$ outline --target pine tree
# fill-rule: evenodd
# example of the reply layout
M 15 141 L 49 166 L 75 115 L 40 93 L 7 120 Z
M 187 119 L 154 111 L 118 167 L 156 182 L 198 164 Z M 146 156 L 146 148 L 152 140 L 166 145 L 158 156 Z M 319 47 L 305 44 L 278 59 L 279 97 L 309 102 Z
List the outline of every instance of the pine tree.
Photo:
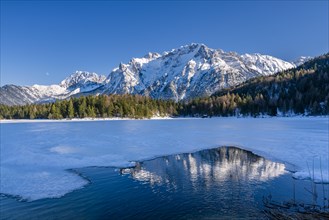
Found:
M 68 109 L 67 110 L 68 114 L 68 118 L 72 118 L 70 119 L 74 118 L 74 112 L 75 114 L 74 109 L 73 103 L 71 98 L 68 104 Z
M 96 116 L 95 110 L 94 107 L 89 105 L 87 108 L 87 116 L 93 118 L 97 117 Z
M 50 119 L 61 119 L 62 117 L 62 116 L 59 111 L 58 106 L 57 108 L 56 103 L 55 103 L 51 105 L 51 109 L 49 114 L 48 117 Z
M 79 117 L 82 118 L 86 117 L 86 108 L 87 110 L 86 98 L 84 97 L 82 97 L 80 101 L 79 110 L 78 109 Z

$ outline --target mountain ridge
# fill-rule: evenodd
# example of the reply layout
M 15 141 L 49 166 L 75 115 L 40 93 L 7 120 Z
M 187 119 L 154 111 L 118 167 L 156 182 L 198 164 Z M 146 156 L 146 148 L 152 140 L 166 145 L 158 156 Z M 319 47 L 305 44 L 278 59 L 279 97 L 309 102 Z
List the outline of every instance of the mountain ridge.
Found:
M 195 43 L 160 53 L 151 53 L 151 52 L 140 58 L 132 58 L 127 64 L 121 63 L 111 71 L 108 76 L 99 75 L 95 73 L 91 73 L 84 71 L 77 71 L 65 79 L 57 85 L 44 86 L 40 85 L 26 86 L 16 86 L 6 85 L 0 88 L 0 104 L 17 105 L 45 102 L 50 102 L 60 99 L 66 99 L 74 96 L 89 95 L 112 94 L 137 94 L 147 96 L 158 99 L 169 99 L 177 101 L 198 97 L 209 96 L 221 90 L 244 82 L 249 79 L 259 76 L 263 76 L 272 75 L 278 72 L 295 67 L 295 64 L 268 55 L 254 54 L 245 54 L 241 55 L 235 52 L 225 52 L 220 49 L 212 49 L 203 44 Z

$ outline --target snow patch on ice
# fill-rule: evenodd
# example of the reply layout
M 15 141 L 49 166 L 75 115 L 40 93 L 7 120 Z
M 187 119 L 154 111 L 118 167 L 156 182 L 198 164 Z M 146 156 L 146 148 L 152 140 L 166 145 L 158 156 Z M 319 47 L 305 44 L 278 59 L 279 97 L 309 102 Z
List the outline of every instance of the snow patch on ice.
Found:
M 58 146 L 50 148 L 50 152 L 52 152 L 60 154 L 67 154 L 74 153 L 78 151 L 77 149 L 69 146 Z
M 89 181 L 72 172 L 60 170 L 38 167 L 34 168 L 30 166 L 28 167 L 18 166 L 20 167 L 9 167 L 5 166 L 1 168 L 1 193 L 19 197 L 23 200 L 31 201 L 46 198 L 58 198 L 63 196 L 69 192 L 81 188 L 85 185 L 89 183 Z

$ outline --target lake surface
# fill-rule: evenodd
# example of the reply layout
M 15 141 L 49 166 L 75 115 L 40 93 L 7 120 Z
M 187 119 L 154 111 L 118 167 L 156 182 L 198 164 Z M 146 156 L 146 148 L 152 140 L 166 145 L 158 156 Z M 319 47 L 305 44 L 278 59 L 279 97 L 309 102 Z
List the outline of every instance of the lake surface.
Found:
M 53 199 L 43 199 L 30 202 L 24 202 L 5 196 L 0 197 L 1 205 L 1 219 L 8 219 L 236 219 L 240 218 L 255 219 L 265 219 L 263 197 L 271 195 L 274 200 L 282 202 L 292 200 L 294 191 L 296 195 L 295 199 L 311 204 L 313 199 L 304 188 L 310 188 L 310 181 L 293 181 L 291 174 L 284 169 L 284 164 L 273 162 L 247 151 L 232 147 L 223 147 L 213 149 L 161 157 L 151 160 L 137 162 L 135 167 L 128 168 L 92 167 L 72 170 L 87 179 L 90 183 L 84 188 L 70 193 L 61 198 Z
M 136 215 L 142 218 L 161 216 L 165 218 L 191 218 L 191 216 L 209 217 L 214 216 L 242 216 L 247 217 L 260 216 L 262 212 L 262 196 L 276 191 L 278 200 L 291 199 L 292 175 L 284 170 L 298 171 L 293 176 L 302 179 L 313 177 L 318 181 L 327 181 L 329 176 L 328 161 L 328 118 L 213 118 L 209 119 L 144 120 L 69 122 L 1 123 L 1 152 L 0 156 L 1 170 L 1 215 L 15 219 L 26 216 L 33 218 L 51 218 L 55 216 L 68 218 L 76 215 L 82 219 L 99 218 L 106 216 L 128 218 Z M 239 159 L 244 165 L 229 162 L 223 159 L 226 154 L 209 151 L 193 153 L 203 149 L 211 149 L 220 146 L 237 146 L 242 149 L 251 150 Z M 311 197 L 304 187 L 311 187 L 308 181 L 298 181 L 302 187 L 299 193 L 304 201 Z M 144 161 L 131 170 L 116 169 L 135 165 L 135 161 Z M 254 157 L 260 162 L 249 162 Z M 233 174 L 234 168 L 242 171 Z M 238 206 L 231 206 L 230 201 L 234 202 Z M 261 156 L 250 156 L 251 152 Z M 277 188 L 282 186 L 286 186 L 282 190 Z M 167 210 L 176 210 L 172 214 Z M 234 152 L 242 151 L 235 148 Z M 312 170 L 311 176 L 308 168 Z

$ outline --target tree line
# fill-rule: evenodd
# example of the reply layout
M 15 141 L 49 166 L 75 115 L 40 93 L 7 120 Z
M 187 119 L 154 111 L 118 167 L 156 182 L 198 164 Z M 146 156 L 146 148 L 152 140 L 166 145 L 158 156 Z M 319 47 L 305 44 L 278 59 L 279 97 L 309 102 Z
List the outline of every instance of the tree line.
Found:
M 21 106 L 12 106 L 0 105 L 0 117 L 6 119 L 43 119 L 84 118 L 88 117 L 93 118 L 118 117 L 141 118 L 149 118 L 155 115 L 161 116 L 176 115 L 176 103 L 172 101 L 159 100 L 151 99 L 151 98 L 139 95 L 102 95 L 98 96 L 84 96 L 77 98 L 72 98 L 68 100 L 57 101 L 53 103 L 37 104 L 33 104 Z
M 53 103 L 37 104 L 33 104 L 21 106 L 12 106 L 0 105 L 0 118 L 7 119 L 51 119 L 97 117 L 118 117 L 141 118 L 149 118 L 155 115 L 162 116 L 194 116 L 198 117 L 203 116 L 253 116 L 268 115 L 272 116 L 297 114 L 316 115 L 329 115 L 329 54 L 325 54 L 310 61 L 296 68 L 284 71 L 271 76 L 264 76 L 255 78 L 235 87 L 221 91 L 209 97 L 199 98 L 181 102 L 176 102 L 169 100 L 158 100 L 139 95 L 107 95 L 80 97 L 72 98 L 68 100 L 57 101 Z

